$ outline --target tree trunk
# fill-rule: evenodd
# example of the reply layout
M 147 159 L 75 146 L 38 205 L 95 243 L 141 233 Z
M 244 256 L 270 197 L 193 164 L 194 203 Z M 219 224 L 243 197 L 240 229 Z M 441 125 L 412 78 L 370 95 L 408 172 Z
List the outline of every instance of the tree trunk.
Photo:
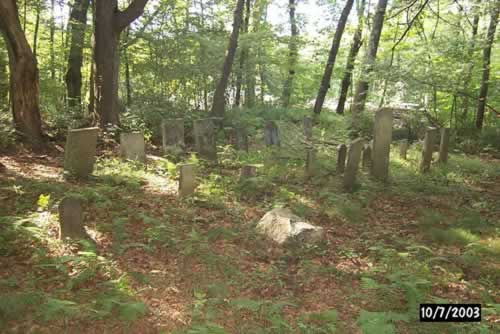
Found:
M 94 59 L 96 68 L 94 79 L 94 90 L 96 107 L 96 111 L 100 118 L 100 124 L 102 128 L 108 125 L 119 125 L 119 120 L 118 86 L 119 68 L 119 45 L 120 33 L 133 21 L 141 15 L 148 0 L 135 0 L 123 11 L 118 11 L 118 4 L 117 0 L 96 0 L 95 7 L 96 9 Z
M 479 130 L 483 127 L 484 116 L 488 92 L 489 84 L 490 65 L 491 59 L 491 51 L 494 40 L 496 28 L 498 21 L 499 14 L 500 10 L 500 4 L 498 1 L 492 10 L 487 34 L 486 43 L 483 52 L 483 61 L 482 78 L 479 97 L 477 114 L 476 117 L 476 126 Z
M 335 63 L 336 57 L 340 46 L 341 40 L 345 27 L 348 17 L 353 5 L 354 0 L 347 0 L 347 1 L 343 10 L 340 17 L 334 36 L 326 65 L 318 93 L 313 110 L 316 115 L 319 115 L 322 109 L 326 95 L 330 86 L 331 77 Z
M 354 69 L 354 64 L 360 48 L 362 44 L 362 35 L 364 23 L 364 18 L 365 0 L 361 0 L 360 6 L 358 10 L 358 25 L 354 34 L 353 41 L 350 48 L 347 60 L 343 78 L 341 82 L 341 86 L 337 108 L 336 110 L 337 114 L 344 114 L 345 104 L 352 79 L 352 73 Z
M 36 60 L 23 32 L 18 15 L 18 11 L 16 0 L 2 0 L 0 3 L 0 30 L 4 37 L 7 48 L 9 58 L 10 78 L 10 97 L 15 127 L 36 150 L 41 147 L 43 143 L 39 105 L 39 83 L 38 70 Z
M 372 28 L 367 53 L 364 60 L 363 68 L 364 72 L 361 77 L 356 86 L 354 96 L 352 112 L 353 124 L 352 124 L 355 129 L 358 125 L 358 118 L 363 113 L 366 101 L 369 84 L 366 76 L 373 70 L 373 66 L 375 62 L 379 43 L 384 21 L 385 14 L 388 0 L 379 0 L 373 20 Z
M 235 102 L 235 107 L 240 105 L 242 86 L 243 80 L 243 76 L 248 48 L 245 47 L 241 49 L 239 65 L 239 70 L 237 73 L 236 87 Z M 247 34 L 248 33 L 250 13 L 250 0 L 246 0 L 245 10 L 245 16 L 242 27 L 242 34 Z M 245 100 L 247 98 L 245 95 Z
M 222 74 L 215 91 L 211 112 L 213 116 L 223 117 L 225 112 L 225 92 L 233 63 L 237 47 L 239 33 L 242 22 L 244 4 L 245 0 L 237 0 L 236 9 L 235 7 L 233 22 L 233 27 L 228 46 L 227 51 L 222 70 Z
M 126 92 L 127 102 L 126 103 L 127 107 L 130 107 L 132 103 L 132 89 L 131 82 L 130 63 L 128 49 L 128 44 L 130 33 L 130 27 L 128 27 L 126 31 L 126 38 L 124 48 L 123 48 L 125 64 L 125 74 L 126 88 Z
M 75 0 L 72 7 L 69 20 L 70 32 L 71 36 L 70 47 L 68 58 L 68 68 L 65 76 L 65 80 L 67 88 L 68 104 L 70 107 L 81 106 L 82 71 L 81 70 L 83 63 L 83 46 L 84 42 L 88 8 L 89 8 L 89 0 Z
M 0 111 L 1 111 L 8 106 L 8 101 L 9 83 L 7 67 L 8 65 L 7 54 L 3 39 L 0 39 Z
M 290 105 L 290 101 L 293 88 L 293 81 L 295 73 L 295 69 L 297 61 L 298 54 L 298 50 L 297 41 L 298 31 L 295 14 L 296 6 L 296 0 L 289 0 L 289 17 L 291 30 L 291 34 L 289 44 L 288 71 L 288 75 L 285 81 L 283 90 L 282 103 L 283 107 L 287 108 Z
M 261 43 L 258 43 L 256 47 L 249 51 L 247 58 L 248 59 L 246 69 L 247 80 L 246 81 L 247 86 L 245 91 L 246 101 L 246 106 L 250 108 L 255 107 L 256 97 L 256 84 L 257 68 L 257 64 L 263 56 L 263 49 Z M 252 31 L 255 33 L 260 32 L 261 22 L 268 5 L 268 0 L 257 0 L 254 4 L 254 9 L 252 19 L 253 26 Z M 264 84 L 261 79 L 261 102 L 263 102 Z M 259 75 L 260 72 L 261 64 L 259 67 Z
M 54 13 L 55 7 L 55 0 L 51 0 L 51 12 L 50 31 L 50 35 L 49 39 L 50 47 L 50 62 L 51 66 L 50 71 L 52 80 L 55 80 L 55 68 L 56 70 L 55 61 L 54 41 L 55 29 L 55 18 Z
M 33 53 L 36 60 L 37 57 L 37 52 L 38 36 L 40 19 L 41 5 L 41 0 L 38 0 L 36 6 L 36 15 L 34 32 L 33 49 Z

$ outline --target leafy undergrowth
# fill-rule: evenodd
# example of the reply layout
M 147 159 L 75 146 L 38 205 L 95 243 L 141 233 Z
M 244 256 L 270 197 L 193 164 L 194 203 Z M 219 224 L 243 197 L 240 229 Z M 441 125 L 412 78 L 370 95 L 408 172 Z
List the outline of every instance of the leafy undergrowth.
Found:
M 418 174 L 418 152 L 412 149 L 407 160 L 391 159 L 391 181 L 386 185 L 374 182 L 362 170 L 355 192 L 347 195 L 340 190 L 340 178 L 335 172 L 329 152 L 319 152 L 319 164 L 316 177 L 305 179 L 303 160 L 290 158 L 281 159 L 276 152 L 258 151 L 251 154 L 239 154 L 226 147 L 221 150 L 219 165 L 208 164 L 191 157 L 186 159 L 197 164 L 200 184 L 195 196 L 181 199 L 176 196 L 177 178 L 174 161 L 158 158 L 149 160 L 146 166 L 102 156 L 98 161 L 94 177 L 85 182 L 63 179 L 60 158 L 21 155 L 1 158 L 9 172 L 0 176 L 0 331 L 23 333 L 75 332 L 136 333 L 486 333 L 499 332 L 500 284 L 500 161 L 453 155 L 446 166 L 435 166 L 429 175 Z M 327 231 L 326 241 L 315 246 L 279 247 L 254 232 L 255 224 L 269 208 L 285 205 Z M 422 302 L 462 303 L 482 303 L 483 322 L 471 324 L 418 323 L 418 305 Z M 68 193 L 84 199 L 86 228 L 95 242 L 62 243 L 58 239 L 57 203 Z M 238 167 L 245 163 L 258 164 L 259 170 L 257 178 L 239 181 Z

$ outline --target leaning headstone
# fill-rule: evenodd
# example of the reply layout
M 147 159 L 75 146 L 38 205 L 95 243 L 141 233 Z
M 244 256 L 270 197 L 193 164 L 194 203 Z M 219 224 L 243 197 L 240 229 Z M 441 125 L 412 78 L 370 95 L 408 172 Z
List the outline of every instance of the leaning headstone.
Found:
M 337 149 L 337 165 L 336 169 L 338 173 L 343 173 L 345 169 L 346 158 L 347 152 L 347 146 L 344 144 L 340 144 Z
M 402 140 L 399 145 L 399 150 L 400 158 L 406 160 L 407 160 L 407 153 L 409 144 L 407 139 L 403 140 Z
M 288 208 L 275 208 L 264 215 L 256 226 L 257 231 L 265 235 L 279 244 L 292 241 L 308 244 L 314 244 L 324 239 L 325 234 L 323 228 L 311 224 L 304 219 L 296 215 Z
M 193 127 L 195 143 L 195 149 L 201 157 L 211 160 L 217 160 L 216 141 L 216 137 L 215 128 L 212 119 L 201 119 L 193 121 Z
M 264 131 L 265 141 L 266 146 L 280 146 L 280 141 L 278 127 L 274 121 L 267 121 L 265 125 Z
M 304 135 L 306 139 L 308 141 L 312 139 L 313 121 L 311 117 L 305 117 L 303 120 Z
M 120 150 L 122 157 L 128 160 L 139 161 L 144 163 L 146 159 L 145 150 L 145 145 L 144 136 L 143 132 L 133 132 L 129 133 L 120 133 Z
M 362 158 L 362 164 L 363 168 L 370 168 L 372 165 L 372 148 L 369 144 L 365 144 L 363 149 Z
M 358 169 L 364 142 L 363 138 L 358 138 L 352 142 L 349 146 L 347 157 L 347 161 L 344 174 L 343 181 L 343 186 L 344 190 L 349 192 L 352 191 L 356 182 L 356 177 Z
M 185 146 L 184 133 L 184 121 L 181 117 L 177 119 L 166 119 L 162 121 L 162 127 L 161 125 L 162 133 L 162 144 L 164 153 L 177 153 L 182 152 Z
M 97 126 L 92 128 L 86 128 L 69 130 L 67 137 L 65 148 L 64 170 L 74 176 L 81 178 L 85 178 L 92 174 L 95 161 L 98 132 Z
M 257 174 L 257 167 L 253 165 L 243 165 L 240 172 L 240 180 L 246 179 L 248 178 L 255 177 Z
M 429 128 L 425 134 L 422 152 L 422 157 L 420 167 L 420 172 L 423 173 L 429 172 L 432 160 L 433 152 L 435 144 L 437 141 L 438 133 L 438 129 L 434 128 Z
M 316 150 L 314 149 L 308 149 L 307 151 L 306 162 L 305 171 L 306 177 L 311 177 L 315 175 L 316 169 Z
M 179 184 L 178 193 L 180 197 L 188 196 L 193 194 L 197 186 L 196 177 L 196 166 L 193 164 L 184 164 L 178 166 L 180 176 L 179 180 Z
M 449 144 L 450 134 L 450 128 L 445 128 L 441 129 L 441 137 L 440 142 L 439 155 L 438 162 L 443 163 L 447 163 L 448 159 Z
M 375 116 L 373 145 L 371 174 L 375 178 L 381 181 L 385 181 L 388 179 L 389 169 L 390 150 L 392 138 L 392 133 L 393 113 L 392 109 L 386 108 L 382 108 L 377 111 Z
M 58 207 L 59 214 L 60 230 L 59 237 L 62 241 L 67 238 L 74 239 L 85 239 L 89 238 L 89 237 L 84 227 L 82 205 L 81 200 L 75 197 L 68 196 L 63 198 L 60 203 Z

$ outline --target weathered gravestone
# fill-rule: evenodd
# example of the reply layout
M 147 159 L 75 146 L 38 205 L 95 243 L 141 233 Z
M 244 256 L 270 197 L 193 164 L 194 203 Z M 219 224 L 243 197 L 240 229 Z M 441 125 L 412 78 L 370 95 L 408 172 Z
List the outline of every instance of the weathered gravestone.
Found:
M 182 152 L 185 146 L 184 131 L 184 121 L 181 117 L 177 119 L 166 119 L 162 121 L 161 129 L 162 131 L 162 145 L 164 153 L 177 153 Z
M 306 161 L 305 170 L 306 177 L 311 177 L 315 175 L 316 171 L 316 153 L 317 153 L 315 149 L 307 149 Z
M 349 192 L 352 191 L 356 182 L 356 177 L 358 169 L 364 142 L 363 138 L 359 138 L 350 143 L 347 155 L 347 161 L 344 173 L 343 182 L 343 186 L 344 190 Z
M 120 133 L 120 153 L 124 159 L 137 161 L 144 162 L 146 161 L 144 136 L 143 132 L 133 132 L 129 133 Z
M 216 142 L 216 138 L 215 127 L 213 123 L 212 119 L 201 119 L 193 121 L 193 127 L 195 143 L 195 149 L 201 157 L 211 160 L 217 160 Z
M 372 152 L 372 164 L 371 173 L 373 177 L 381 181 L 385 181 L 388 179 L 389 171 L 390 148 L 392 139 L 392 133 L 393 113 L 392 109 L 386 108 L 382 108 L 377 111 L 375 116 L 373 145 Z
M 257 231 L 265 235 L 279 244 L 282 244 L 286 242 L 296 242 L 308 244 L 314 244 L 324 239 L 324 229 L 321 227 L 315 226 L 311 224 L 304 219 L 296 215 L 288 208 L 275 208 L 264 215 L 257 225 Z
M 338 173 L 343 173 L 345 169 L 346 158 L 347 152 L 347 146 L 344 144 L 340 144 L 337 149 L 337 165 L 336 169 Z
M 399 145 L 399 150 L 400 158 L 406 160 L 407 158 L 407 153 L 409 145 L 408 140 L 406 139 L 404 140 L 402 140 Z
M 440 142 L 439 155 L 438 162 L 443 163 L 447 163 L 448 159 L 449 144 L 450 134 L 450 128 L 445 128 L 441 129 L 441 137 Z
M 438 134 L 438 129 L 434 128 L 430 128 L 426 131 L 423 144 L 421 164 L 420 165 L 420 172 L 423 173 L 429 172 L 432 160 L 433 153 L 435 144 L 437 142 Z
M 370 168 L 372 165 L 372 149 L 370 144 L 365 144 L 363 149 L 362 156 L 362 164 L 363 168 Z
M 74 239 L 86 239 L 90 238 L 87 233 L 84 227 L 82 205 L 81 200 L 75 197 L 68 196 L 63 198 L 60 203 L 58 207 L 59 214 L 60 230 L 59 237 L 62 241 L 67 238 Z
M 180 176 L 179 179 L 179 185 L 178 194 L 183 197 L 188 196 L 193 194 L 197 186 L 196 175 L 196 166 L 193 164 L 184 164 L 178 166 Z
M 65 148 L 64 170 L 74 176 L 81 178 L 85 178 L 92 174 L 95 161 L 98 132 L 97 126 L 92 128 L 86 128 L 69 130 L 67 137 Z
M 306 140 L 310 141 L 312 139 L 313 127 L 313 121 L 311 117 L 305 117 L 303 120 L 304 135 L 306 139 Z
M 240 180 L 246 179 L 248 178 L 255 177 L 257 174 L 257 167 L 254 165 L 244 165 L 241 167 L 240 176 Z
M 266 146 L 280 146 L 280 142 L 279 133 L 277 125 L 274 121 L 267 121 L 265 125 L 264 132 L 264 137 Z

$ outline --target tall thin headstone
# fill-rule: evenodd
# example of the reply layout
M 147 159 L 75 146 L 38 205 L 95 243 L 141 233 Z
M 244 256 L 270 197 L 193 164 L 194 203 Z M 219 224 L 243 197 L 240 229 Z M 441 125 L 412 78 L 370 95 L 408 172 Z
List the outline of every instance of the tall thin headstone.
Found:
M 358 138 L 352 142 L 349 146 L 347 157 L 347 161 L 344 174 L 343 181 L 343 186 L 344 190 L 349 192 L 352 191 L 356 182 L 356 178 L 357 172 L 359 168 L 359 163 L 360 163 L 364 140 L 363 138 Z
M 337 164 L 336 169 L 338 173 L 343 173 L 345 169 L 346 160 L 347 150 L 347 146 L 344 144 L 340 144 L 337 149 Z
M 280 141 L 278 128 L 277 124 L 273 121 L 267 121 L 265 125 L 264 131 L 265 141 L 266 146 L 280 146 Z
M 74 239 L 85 239 L 89 238 L 89 237 L 84 227 L 83 216 L 83 212 L 82 207 L 81 200 L 75 197 L 67 196 L 62 199 L 58 207 L 59 214 L 60 230 L 59 237 L 62 241 L 67 238 Z
M 245 127 L 241 126 L 239 126 L 235 128 L 235 145 L 237 150 L 248 152 L 249 147 L 248 140 L 248 133 Z
M 316 150 L 314 149 L 307 149 L 306 162 L 305 171 L 306 177 L 311 177 L 315 175 L 316 169 Z
M 399 154 L 401 159 L 407 160 L 407 153 L 409 144 L 407 139 L 404 139 L 400 141 L 399 148 Z
M 179 153 L 184 149 L 185 145 L 185 141 L 184 137 L 185 133 L 184 128 L 184 121 L 181 117 L 177 119 L 164 119 L 161 126 L 162 132 L 162 144 L 164 153 Z
M 65 149 L 64 170 L 74 176 L 81 178 L 85 178 L 92 174 L 95 162 L 98 131 L 99 131 L 97 127 L 91 128 L 73 129 L 68 131 Z
M 387 181 L 389 173 L 390 149 L 392 137 L 393 110 L 389 108 L 382 108 L 377 111 L 375 115 L 374 131 L 374 135 L 372 153 L 372 164 L 371 173 L 373 177 L 381 181 Z
M 362 164 L 363 168 L 370 168 L 372 165 L 372 148 L 370 144 L 365 144 L 363 148 L 362 157 Z
M 313 121 L 311 117 L 305 117 L 303 120 L 303 125 L 304 135 L 306 139 L 308 141 L 312 139 L 313 127 Z
M 193 127 L 195 143 L 195 149 L 201 157 L 211 160 L 217 160 L 216 141 L 216 137 L 215 128 L 212 119 L 206 118 L 208 119 L 201 119 L 193 121 Z
M 144 136 L 143 132 L 133 132 L 129 133 L 120 133 L 120 150 L 122 157 L 128 160 L 132 160 L 136 161 L 145 162 L 146 161 Z
M 180 197 L 188 196 L 193 194 L 197 186 L 196 177 L 196 166 L 193 164 L 184 164 L 178 166 L 180 176 L 179 181 L 179 187 L 178 192 Z
M 240 176 L 240 180 L 246 179 L 248 178 L 255 177 L 257 173 L 257 167 L 254 165 L 244 165 L 241 167 Z
M 420 172 L 423 173 L 429 172 L 432 160 L 433 153 L 435 144 L 436 144 L 438 136 L 438 129 L 434 128 L 430 128 L 426 131 L 425 135 L 422 152 L 422 157 L 420 167 Z
M 438 161 L 441 163 L 447 163 L 448 159 L 449 144 L 450 136 L 450 128 L 442 128 L 441 131 L 441 135 L 439 152 L 439 156 Z

